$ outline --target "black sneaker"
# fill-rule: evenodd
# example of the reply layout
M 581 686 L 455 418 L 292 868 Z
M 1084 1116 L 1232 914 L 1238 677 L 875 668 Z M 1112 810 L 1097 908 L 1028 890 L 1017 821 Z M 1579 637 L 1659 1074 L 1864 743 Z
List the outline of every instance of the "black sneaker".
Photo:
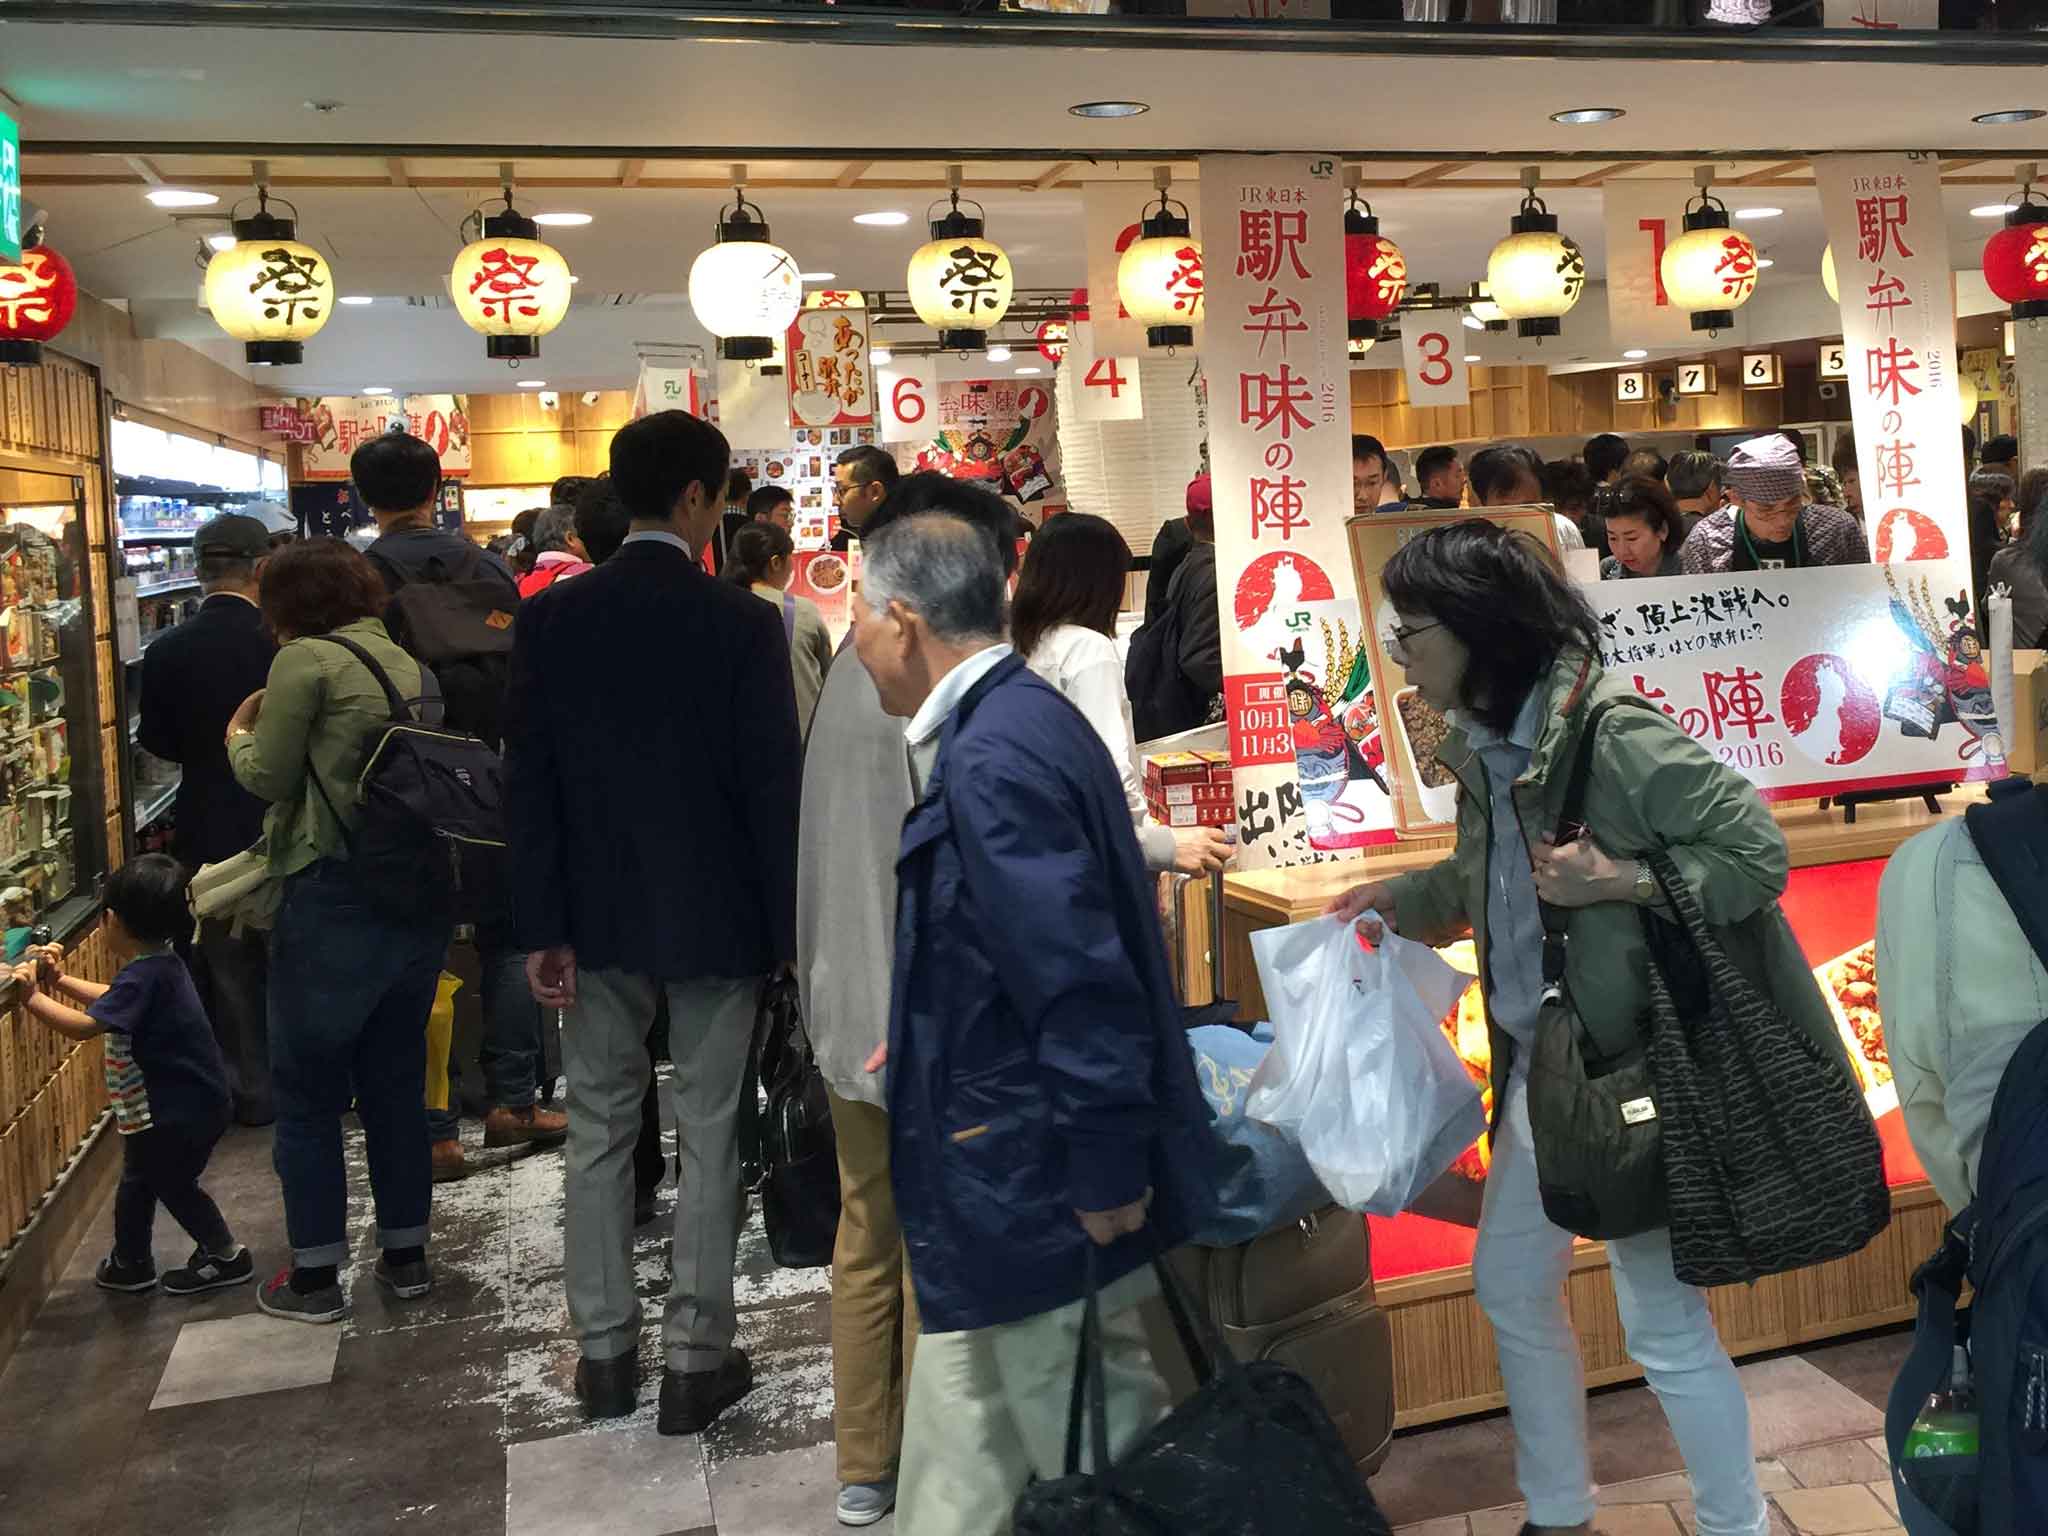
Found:
M 238 1246 L 231 1257 L 218 1257 L 196 1248 L 187 1266 L 164 1273 L 161 1287 L 169 1295 L 187 1295 L 248 1282 L 253 1278 L 253 1258 L 246 1246 Z
M 751 1390 L 753 1380 L 750 1359 L 743 1350 L 732 1348 L 721 1366 L 711 1370 L 687 1372 L 665 1369 L 660 1396 L 657 1429 L 661 1435 L 680 1435 L 700 1433 Z
M 260 1310 L 270 1315 L 289 1320 L 315 1324 L 331 1324 L 340 1321 L 346 1312 L 345 1298 L 338 1283 L 309 1294 L 298 1293 L 291 1288 L 291 1271 L 287 1268 L 258 1290 L 256 1299 Z
M 393 1265 L 388 1258 L 380 1255 L 373 1272 L 376 1281 L 387 1288 L 399 1299 L 415 1299 L 427 1295 L 433 1288 L 433 1274 L 428 1264 L 423 1260 Z
M 101 1289 L 122 1293 L 141 1293 L 154 1289 L 159 1281 L 152 1260 L 145 1260 L 133 1263 L 124 1262 L 114 1255 L 100 1261 L 95 1273 L 95 1283 Z

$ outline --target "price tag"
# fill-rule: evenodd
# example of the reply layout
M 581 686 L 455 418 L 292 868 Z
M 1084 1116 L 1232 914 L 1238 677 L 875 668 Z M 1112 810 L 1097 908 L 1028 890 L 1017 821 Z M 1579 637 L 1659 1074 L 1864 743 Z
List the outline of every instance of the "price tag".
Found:
M 1679 397 L 1693 397 L 1717 394 L 1717 373 L 1715 364 L 1707 362 L 1679 363 L 1676 372 L 1676 389 Z
M 1743 387 L 1747 389 L 1774 388 L 1782 386 L 1781 360 L 1776 353 L 1744 353 L 1741 362 Z
M 1615 400 L 1621 403 L 1641 403 L 1648 398 L 1648 373 L 1641 371 L 1618 372 L 1615 376 Z
M 880 439 L 885 442 L 929 440 L 937 435 L 936 404 L 937 395 L 936 360 L 931 358 L 899 359 L 876 371 L 880 411 Z
M 1144 418 L 1138 358 L 1130 356 L 1097 356 L 1093 322 L 1076 322 L 1071 326 L 1067 351 L 1060 365 L 1071 393 L 1075 420 L 1082 422 L 1132 421 Z
M 1402 315 L 1402 346 L 1409 404 L 1417 406 L 1456 406 L 1469 404 L 1469 371 L 1464 359 L 1462 335 L 1452 311 L 1433 312 L 1419 311 Z
M 1846 347 L 1843 341 L 1823 342 L 1819 349 L 1818 376 L 1822 378 L 1846 378 L 1848 373 Z

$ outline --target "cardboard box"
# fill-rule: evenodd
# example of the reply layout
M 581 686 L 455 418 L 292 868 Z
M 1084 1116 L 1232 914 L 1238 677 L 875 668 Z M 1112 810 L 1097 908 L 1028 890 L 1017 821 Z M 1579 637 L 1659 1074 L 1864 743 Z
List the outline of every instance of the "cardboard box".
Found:
M 1148 757 L 1145 766 L 1145 778 L 1148 787 L 1188 783 L 1208 783 L 1213 769 L 1207 754 L 1192 752 L 1173 752 Z
M 2048 764 L 2048 651 L 2016 648 L 2013 653 L 2015 727 L 2015 740 L 2006 743 L 2008 767 L 2013 774 L 2031 777 L 2041 773 Z
M 1228 752 L 1214 749 L 1201 749 L 1194 754 L 1209 764 L 1209 782 L 1226 785 L 1231 784 L 1233 777 L 1233 765 Z
M 1170 806 L 1185 805 L 1218 805 L 1229 806 L 1234 800 L 1234 791 L 1229 784 L 1211 783 L 1180 783 L 1148 788 L 1148 797 Z
M 1156 800 L 1148 800 L 1148 810 L 1153 820 L 1167 826 L 1179 828 L 1198 826 L 1229 826 L 1234 820 L 1234 812 L 1228 804 L 1193 805 L 1169 805 Z

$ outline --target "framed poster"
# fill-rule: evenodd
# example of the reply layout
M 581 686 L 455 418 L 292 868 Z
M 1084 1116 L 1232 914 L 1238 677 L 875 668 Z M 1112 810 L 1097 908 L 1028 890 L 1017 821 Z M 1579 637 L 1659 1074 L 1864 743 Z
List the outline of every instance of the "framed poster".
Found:
M 790 418 L 793 427 L 824 428 L 866 426 L 874 423 L 875 405 L 867 312 L 858 294 L 813 294 L 788 330 L 786 347 Z M 819 303 L 821 298 L 852 302 Z

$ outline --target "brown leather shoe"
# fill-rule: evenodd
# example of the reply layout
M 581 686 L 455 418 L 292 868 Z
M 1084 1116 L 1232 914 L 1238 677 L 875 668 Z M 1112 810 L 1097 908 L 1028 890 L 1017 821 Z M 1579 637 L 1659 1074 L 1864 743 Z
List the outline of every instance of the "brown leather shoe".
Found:
M 452 1138 L 445 1140 L 435 1140 L 431 1145 L 432 1174 L 433 1182 L 438 1183 L 458 1180 L 466 1176 L 467 1170 L 464 1150 L 461 1141 Z
M 529 1105 L 520 1108 L 492 1107 L 485 1116 L 484 1147 L 494 1148 L 533 1144 L 552 1144 L 566 1138 L 568 1123 L 566 1114 Z

